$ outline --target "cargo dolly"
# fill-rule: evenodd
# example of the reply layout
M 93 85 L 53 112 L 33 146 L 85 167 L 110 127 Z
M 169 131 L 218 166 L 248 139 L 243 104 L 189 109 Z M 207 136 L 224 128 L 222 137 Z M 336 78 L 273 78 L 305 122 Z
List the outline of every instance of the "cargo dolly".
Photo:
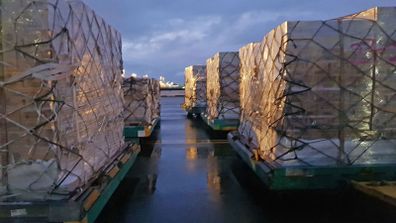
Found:
M 201 117 L 204 122 L 212 129 L 216 131 L 232 131 L 237 129 L 239 124 L 239 119 L 210 119 L 207 114 L 203 113 L 201 113 Z
M 136 141 L 132 141 L 125 150 L 116 157 L 110 165 L 108 165 L 102 175 L 92 185 L 79 195 L 69 200 L 51 201 L 17 202 L 0 202 L 0 222 L 76 222 L 93 223 L 97 218 L 108 201 L 134 163 L 137 156 L 140 151 L 140 146 Z
M 286 166 L 277 165 L 270 161 L 260 160 L 256 159 L 257 155 L 253 154 L 245 144 L 241 141 L 237 132 L 229 132 L 227 138 L 232 147 L 242 159 L 253 171 L 269 189 L 274 191 L 307 190 L 334 189 L 340 188 L 352 182 L 377 181 L 387 181 L 396 180 L 396 164 L 383 164 L 340 166 L 308 166 L 304 165 Z M 358 185 L 363 185 L 363 183 L 359 183 Z
M 156 118 L 152 120 L 150 124 L 134 123 L 135 124 L 125 125 L 124 130 L 124 136 L 127 138 L 141 138 L 150 137 L 153 131 L 159 123 L 160 118 Z

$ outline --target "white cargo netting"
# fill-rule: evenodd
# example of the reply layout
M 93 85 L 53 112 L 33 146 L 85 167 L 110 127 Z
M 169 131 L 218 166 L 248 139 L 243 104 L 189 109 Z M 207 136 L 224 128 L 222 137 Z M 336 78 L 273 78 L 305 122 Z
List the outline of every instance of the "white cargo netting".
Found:
M 1 1 L 0 6 L 1 25 L 0 56 L 0 189 L 0 200 L 8 199 L 31 200 L 58 199 L 67 199 L 86 188 L 90 183 L 125 147 L 123 137 L 123 98 L 121 86 L 122 76 L 121 38 L 119 33 L 107 24 L 82 2 L 78 1 L 36 0 L 24 1 Z
M 190 109 L 194 107 L 206 107 L 206 66 L 204 65 L 191 65 L 193 66 L 186 67 L 185 70 L 185 101 L 184 106 L 186 109 Z
M 311 21 L 285 22 L 266 35 L 261 43 L 250 44 L 240 49 L 241 67 L 241 98 L 242 110 L 239 131 L 244 141 L 257 151 L 262 159 L 284 165 L 342 165 L 388 163 L 396 163 L 396 12 L 396 8 L 380 7 L 349 16 L 325 21 Z
M 239 103 L 239 84 L 240 80 L 239 69 L 239 57 L 238 52 L 221 52 L 216 54 L 211 58 L 207 60 L 206 69 L 207 67 L 207 107 L 206 111 L 209 119 L 239 119 L 239 114 L 240 110 Z
M 160 114 L 160 90 L 159 81 L 154 79 L 148 78 L 141 78 L 131 77 L 124 80 L 122 89 L 123 87 L 125 102 L 125 109 L 124 114 L 125 124 L 128 126 L 140 125 L 145 126 L 151 124 L 153 120 L 159 118 Z

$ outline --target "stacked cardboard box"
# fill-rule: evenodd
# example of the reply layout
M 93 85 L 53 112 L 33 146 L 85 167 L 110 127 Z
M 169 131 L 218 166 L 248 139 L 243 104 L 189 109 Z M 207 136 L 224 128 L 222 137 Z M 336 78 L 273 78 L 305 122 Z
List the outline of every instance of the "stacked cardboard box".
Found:
M 252 45 L 241 49 L 241 54 L 254 54 L 255 64 L 249 56 L 242 56 L 241 91 L 245 101 L 239 131 L 259 152 L 262 158 L 292 164 L 300 162 L 316 165 L 326 165 L 338 163 L 348 164 L 373 161 L 369 157 L 376 148 L 380 139 L 394 137 L 396 118 L 392 100 L 396 92 L 394 73 L 396 64 L 392 58 L 396 56 L 395 40 L 391 37 L 395 30 L 396 13 L 395 8 L 376 8 L 359 14 L 328 21 L 309 21 L 285 22 L 266 35 L 261 43 L 257 54 Z M 375 17 L 365 18 L 369 15 L 375 15 Z M 391 139 L 385 143 L 392 143 Z
M 194 107 L 206 107 L 206 66 L 202 65 L 194 65 L 185 68 L 185 102 L 184 104 L 185 108 L 190 109 Z
M 241 123 L 239 129 L 242 135 L 248 135 L 251 137 L 255 137 L 255 135 L 251 134 L 254 127 L 254 123 L 261 123 L 260 117 L 258 114 L 260 111 L 260 103 L 253 103 L 253 99 L 249 97 L 251 97 L 256 93 L 261 91 L 263 85 L 259 82 L 258 67 L 258 59 L 260 51 L 260 43 L 250 43 L 243 47 L 239 50 L 240 64 L 240 105 L 241 109 L 240 122 Z
M 210 120 L 211 119 L 239 119 L 240 106 L 239 103 L 239 84 L 240 80 L 239 69 L 239 57 L 238 52 L 219 52 L 209 59 L 208 59 L 206 64 L 207 70 L 207 108 L 206 112 Z
M 118 32 L 108 25 L 81 1 L 38 1 L 28 0 L 26 1 L 3 1 L 0 5 L 2 30 L 1 35 L 0 50 L 0 145 L 1 151 L 0 197 L 29 200 L 41 199 L 67 199 L 72 193 L 85 188 L 94 177 L 124 148 L 123 131 L 121 77 L 122 66 L 121 45 L 121 38 Z
M 357 66 L 376 66 L 371 69 L 373 78 L 375 83 L 374 89 L 375 93 L 373 99 L 373 110 L 372 124 L 374 129 L 382 132 L 386 137 L 394 138 L 395 134 L 396 126 L 395 111 L 396 113 L 396 78 L 395 74 L 396 66 L 396 41 L 394 36 L 394 32 L 396 29 L 396 7 L 377 7 L 356 14 L 344 17 L 343 19 L 366 20 L 376 22 L 372 27 L 372 31 L 370 36 L 365 37 L 363 41 L 351 46 L 358 52 L 366 53 L 366 56 L 356 57 L 352 62 Z M 373 64 L 369 64 L 372 60 Z
M 154 106 L 153 107 L 153 119 L 160 118 L 160 96 L 161 98 L 160 89 L 160 81 L 155 79 L 152 79 L 152 92 L 153 96 L 152 98 L 153 102 L 152 102 Z
M 141 125 L 143 126 L 148 125 L 155 119 L 159 117 L 159 100 L 160 96 L 159 87 L 159 81 L 149 78 L 139 78 L 131 77 L 124 80 L 123 87 L 125 102 L 125 106 L 124 117 L 126 126 L 137 125 Z

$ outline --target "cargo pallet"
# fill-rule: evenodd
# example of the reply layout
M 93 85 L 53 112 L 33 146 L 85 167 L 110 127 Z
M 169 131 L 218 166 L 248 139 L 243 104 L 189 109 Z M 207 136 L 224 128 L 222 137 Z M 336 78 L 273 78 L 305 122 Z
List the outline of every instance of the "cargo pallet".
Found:
M 151 123 L 147 125 L 142 125 L 144 124 L 139 123 L 132 125 L 125 125 L 124 130 L 124 136 L 127 138 L 139 138 L 150 137 L 153 131 L 159 122 L 160 118 L 154 118 Z
M 137 156 L 140 151 L 140 145 L 135 143 L 134 144 L 125 149 L 108 167 L 100 179 L 103 182 L 97 186 L 92 186 L 76 198 L 71 200 L 30 202 L 0 202 L 0 222 L 70 222 L 93 223 L 97 218 L 108 201 L 134 163 Z
M 201 116 L 202 120 L 212 129 L 216 131 L 230 131 L 237 130 L 237 129 L 239 125 L 239 119 L 209 119 L 209 118 L 206 113 L 202 113 Z
M 248 147 L 239 140 L 239 136 L 237 132 L 230 132 L 227 137 L 230 144 L 242 159 L 253 171 L 270 190 L 277 191 L 302 190 L 337 189 L 347 185 L 352 181 L 368 181 L 391 180 L 396 180 L 396 164 L 382 165 L 378 164 L 368 165 L 338 166 L 325 166 L 321 167 L 313 166 L 280 166 L 264 160 L 256 160 L 254 154 L 250 151 Z

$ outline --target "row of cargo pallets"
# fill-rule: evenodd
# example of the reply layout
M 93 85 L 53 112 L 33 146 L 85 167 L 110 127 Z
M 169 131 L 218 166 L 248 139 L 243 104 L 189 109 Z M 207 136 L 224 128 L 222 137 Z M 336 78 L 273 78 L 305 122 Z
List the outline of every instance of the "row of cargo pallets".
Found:
M 396 83 L 393 72 L 396 68 L 394 40 L 388 33 L 395 31 L 396 7 L 376 7 L 365 11 L 331 20 L 319 21 L 286 21 L 265 35 L 262 41 L 245 45 L 236 52 L 221 52 L 208 59 L 206 65 L 193 65 L 185 68 L 185 100 L 183 107 L 187 112 L 189 117 L 200 116 L 204 122 L 214 130 L 229 131 L 228 138 L 229 143 L 250 168 L 256 173 L 269 189 L 274 191 L 295 190 L 317 190 L 342 188 L 347 185 L 374 196 L 387 198 L 383 200 L 395 199 L 396 161 L 396 114 L 394 99 L 396 95 Z

